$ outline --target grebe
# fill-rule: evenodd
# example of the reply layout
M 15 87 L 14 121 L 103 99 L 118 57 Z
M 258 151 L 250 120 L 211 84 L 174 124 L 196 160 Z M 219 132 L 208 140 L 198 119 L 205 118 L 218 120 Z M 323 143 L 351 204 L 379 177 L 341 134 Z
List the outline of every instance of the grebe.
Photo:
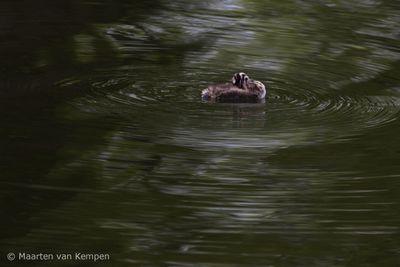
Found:
M 208 100 L 217 102 L 234 103 L 258 102 L 262 101 L 265 97 L 266 93 L 266 89 L 265 85 L 261 82 L 256 80 L 250 79 L 248 75 L 243 72 L 240 72 L 233 75 L 231 83 L 211 85 L 207 88 L 203 90 L 201 95 L 203 100 Z

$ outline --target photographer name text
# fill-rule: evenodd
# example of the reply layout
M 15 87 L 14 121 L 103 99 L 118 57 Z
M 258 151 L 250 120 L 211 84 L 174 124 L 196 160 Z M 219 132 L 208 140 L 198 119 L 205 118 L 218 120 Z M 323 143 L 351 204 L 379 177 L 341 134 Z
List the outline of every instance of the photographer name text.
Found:
M 12 253 L 12 252 L 7 255 L 7 258 L 11 261 L 17 260 L 22 261 L 55 261 L 53 260 L 62 261 L 91 261 L 93 262 L 110 260 L 110 254 L 106 253 L 84 253 L 80 252 L 68 253 L 30 253 L 24 252 Z

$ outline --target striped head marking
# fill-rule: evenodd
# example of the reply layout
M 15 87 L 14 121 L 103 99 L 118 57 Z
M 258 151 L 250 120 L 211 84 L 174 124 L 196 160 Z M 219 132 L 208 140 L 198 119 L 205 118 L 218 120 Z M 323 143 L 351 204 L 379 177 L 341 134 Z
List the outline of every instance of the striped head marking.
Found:
M 248 75 L 243 72 L 238 72 L 240 73 L 235 73 L 232 79 L 232 84 L 237 86 L 238 87 L 242 89 L 245 89 L 247 86 L 247 82 L 248 84 L 249 79 Z

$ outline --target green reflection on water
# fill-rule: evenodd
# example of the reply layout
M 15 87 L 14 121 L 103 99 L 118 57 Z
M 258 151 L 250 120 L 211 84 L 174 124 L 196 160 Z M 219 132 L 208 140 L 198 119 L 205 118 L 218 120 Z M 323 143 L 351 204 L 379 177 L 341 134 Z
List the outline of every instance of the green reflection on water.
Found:
M 395 266 L 399 259 L 398 227 L 400 218 L 398 210 L 399 146 L 399 54 L 397 1 L 332 2 L 210 1 L 200 3 L 156 1 L 121 1 L 16 3 L 6 0 L 3 10 L 2 43 L 0 92 L 2 117 L 0 158 L 2 218 L 1 252 L 96 252 L 111 253 L 111 260 L 104 265 L 175 266 L 381 266 Z M 269 84 L 270 91 L 265 105 L 224 105 L 201 103 L 199 94 L 208 84 L 227 81 L 240 69 Z M 80 265 L 80 262 L 51 262 L 57 265 Z

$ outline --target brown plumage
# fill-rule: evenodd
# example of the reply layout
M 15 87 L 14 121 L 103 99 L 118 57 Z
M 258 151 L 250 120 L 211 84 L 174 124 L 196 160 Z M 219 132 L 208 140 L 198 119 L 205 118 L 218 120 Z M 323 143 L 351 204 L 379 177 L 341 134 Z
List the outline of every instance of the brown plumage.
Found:
M 259 102 L 265 98 L 266 92 L 265 86 L 261 82 L 254 80 L 250 79 L 245 73 L 241 72 L 234 75 L 232 79 L 232 83 L 230 83 L 211 85 L 202 91 L 202 100 L 208 100 L 217 102 L 234 103 L 254 103 Z

